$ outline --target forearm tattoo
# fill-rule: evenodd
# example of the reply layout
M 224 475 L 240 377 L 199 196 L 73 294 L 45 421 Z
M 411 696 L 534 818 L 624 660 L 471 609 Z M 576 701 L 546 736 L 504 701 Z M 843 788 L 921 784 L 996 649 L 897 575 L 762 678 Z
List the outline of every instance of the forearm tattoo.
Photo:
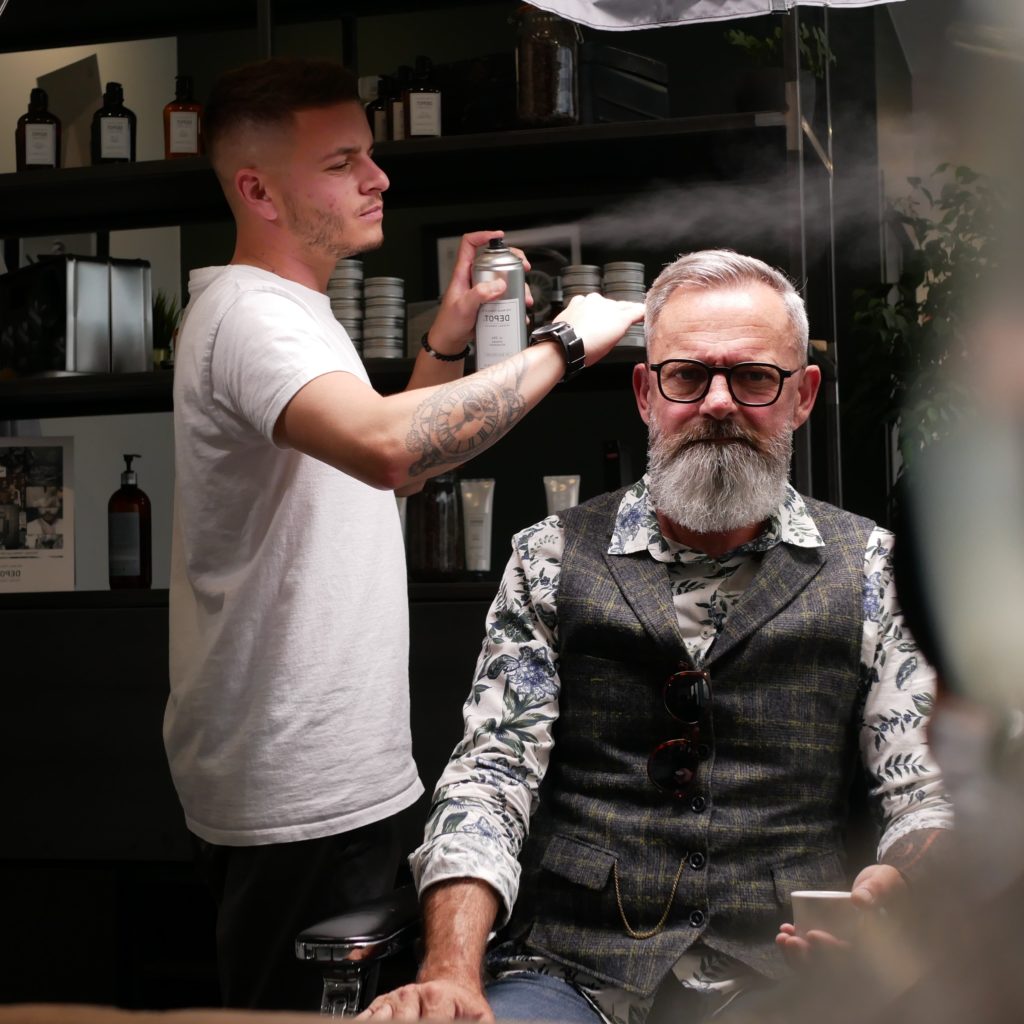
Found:
M 420 457 L 410 466 L 409 475 L 413 477 L 441 465 L 462 463 L 500 439 L 526 412 L 527 404 L 519 389 L 527 361 L 520 355 L 474 375 L 443 386 L 418 406 L 413 415 L 413 423 L 406 440 L 406 449 Z
M 882 862 L 896 868 L 910 883 L 931 877 L 948 869 L 953 863 L 955 852 L 952 841 L 953 833 L 946 829 L 924 829 L 911 832 L 894 843 L 885 853 Z

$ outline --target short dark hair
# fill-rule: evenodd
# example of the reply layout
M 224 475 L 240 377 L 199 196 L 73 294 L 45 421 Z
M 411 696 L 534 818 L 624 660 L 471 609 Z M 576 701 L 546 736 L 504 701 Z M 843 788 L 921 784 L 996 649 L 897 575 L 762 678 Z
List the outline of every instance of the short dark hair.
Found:
M 218 145 L 229 132 L 245 124 L 260 127 L 288 127 L 296 111 L 330 106 L 344 102 L 359 101 L 358 80 L 352 72 L 335 61 L 321 58 L 274 57 L 227 71 L 218 78 L 209 95 L 204 114 L 204 137 L 211 158 L 215 158 Z

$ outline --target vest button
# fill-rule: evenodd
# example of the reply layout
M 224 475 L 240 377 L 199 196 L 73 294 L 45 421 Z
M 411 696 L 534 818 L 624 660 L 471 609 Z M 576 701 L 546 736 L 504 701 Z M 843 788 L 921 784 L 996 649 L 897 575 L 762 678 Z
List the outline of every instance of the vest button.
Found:
M 703 926 L 705 922 L 705 915 L 703 911 L 699 910 L 693 910 L 691 913 L 689 918 L 691 926 L 695 928 L 699 928 Z
M 699 795 L 693 797 L 690 804 L 691 810 L 695 813 L 702 813 L 706 807 L 706 800 L 704 796 Z
M 701 870 L 705 866 L 706 858 L 704 854 L 700 852 L 695 852 L 690 855 L 689 862 L 691 869 L 696 870 Z
M 702 743 L 697 745 L 696 751 L 699 759 L 704 760 L 710 756 L 711 749 L 709 744 Z

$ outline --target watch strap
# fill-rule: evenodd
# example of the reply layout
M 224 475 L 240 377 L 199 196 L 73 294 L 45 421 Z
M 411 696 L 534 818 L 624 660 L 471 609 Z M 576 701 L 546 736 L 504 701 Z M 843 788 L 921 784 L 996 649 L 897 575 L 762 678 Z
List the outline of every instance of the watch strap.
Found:
M 529 339 L 529 345 L 551 340 L 558 342 L 562 349 L 566 364 L 566 368 L 562 379 L 563 383 L 573 378 L 585 367 L 585 349 L 583 341 L 569 322 L 557 321 L 539 327 L 532 332 Z

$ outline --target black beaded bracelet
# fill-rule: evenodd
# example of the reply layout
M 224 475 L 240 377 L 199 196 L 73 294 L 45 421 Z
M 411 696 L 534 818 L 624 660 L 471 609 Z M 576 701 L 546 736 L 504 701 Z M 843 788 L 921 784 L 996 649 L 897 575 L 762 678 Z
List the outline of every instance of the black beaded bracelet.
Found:
M 454 362 L 462 360 L 469 354 L 471 347 L 468 343 L 465 348 L 458 353 L 450 354 L 445 354 L 435 351 L 430 345 L 428 339 L 428 332 L 424 332 L 421 341 L 422 348 L 433 358 L 443 362 Z

